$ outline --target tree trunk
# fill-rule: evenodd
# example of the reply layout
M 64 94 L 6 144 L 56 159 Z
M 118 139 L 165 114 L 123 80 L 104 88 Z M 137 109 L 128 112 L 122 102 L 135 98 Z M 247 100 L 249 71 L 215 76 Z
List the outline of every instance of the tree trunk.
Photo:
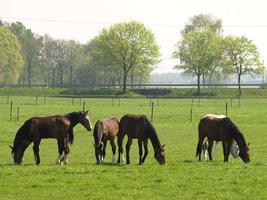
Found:
M 241 92 L 241 74 L 238 74 L 238 87 L 239 91 L 239 95 L 240 97 L 242 93 Z
M 56 87 L 55 86 L 55 69 L 53 67 L 52 72 L 52 88 Z
M 60 84 L 62 87 L 63 83 L 63 67 L 64 66 L 60 65 Z
M 134 83 L 134 75 L 132 71 L 131 76 L 131 86 L 133 89 L 134 85 L 133 87 Z
M 198 74 L 197 77 L 197 88 L 198 86 L 197 94 L 200 95 L 200 82 L 201 74 Z
M 27 70 L 28 74 L 28 86 L 30 89 L 31 85 L 31 81 L 32 69 L 32 60 L 28 55 L 28 66 Z
M 125 93 L 126 92 L 127 82 L 126 84 L 127 80 L 127 71 L 125 67 L 123 70 L 123 91 L 121 92 Z
M 70 80 L 69 79 L 70 83 L 71 88 L 73 84 L 72 82 L 73 76 L 72 78 L 73 74 L 73 69 L 71 64 L 70 67 L 70 78 L 69 76 Z

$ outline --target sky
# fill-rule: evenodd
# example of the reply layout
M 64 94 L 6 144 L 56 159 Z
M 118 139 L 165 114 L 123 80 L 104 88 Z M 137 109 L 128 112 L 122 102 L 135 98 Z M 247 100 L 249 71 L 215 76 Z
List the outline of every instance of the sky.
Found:
M 48 34 L 56 39 L 76 40 L 84 44 L 100 33 L 103 28 L 107 28 L 115 23 L 128 22 L 132 20 L 136 20 L 142 22 L 150 30 L 155 34 L 156 41 L 160 48 L 161 56 L 161 61 L 157 66 L 153 73 L 158 73 L 175 72 L 173 68 L 178 61 L 172 58 L 172 54 L 175 50 L 175 45 L 180 39 L 180 33 L 184 26 L 193 15 L 204 14 L 209 14 L 216 18 L 221 19 L 223 23 L 224 36 L 228 35 L 237 36 L 245 36 L 253 41 L 259 49 L 261 59 L 267 63 L 267 0 L 182 0 L 22 0 L 0 0 L 0 19 L 9 22 L 19 21 L 36 33 L 41 35 Z

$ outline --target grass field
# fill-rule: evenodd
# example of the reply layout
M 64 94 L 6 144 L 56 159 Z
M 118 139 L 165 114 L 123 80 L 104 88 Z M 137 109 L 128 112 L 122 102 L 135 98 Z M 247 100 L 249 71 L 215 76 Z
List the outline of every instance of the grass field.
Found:
M 130 155 L 131 159 L 131 165 L 123 165 L 111 164 L 111 148 L 108 144 L 106 163 L 102 165 L 95 164 L 92 132 L 88 132 L 79 124 L 74 130 L 75 138 L 71 150 L 69 164 L 65 166 L 59 166 L 55 164 L 57 153 L 57 147 L 56 140 L 42 140 L 40 147 L 41 166 L 35 166 L 32 149 L 32 145 L 26 150 L 23 166 L 13 166 L 8 145 L 12 144 L 16 132 L 26 119 L 32 116 L 63 114 L 83 109 L 79 99 L 75 99 L 72 106 L 72 98 L 57 98 L 47 97 L 45 105 L 42 98 L 38 98 L 38 105 L 35 105 L 35 97 L 9 97 L 13 102 L 13 121 L 9 120 L 9 106 L 3 96 L 0 102 L 0 199 L 126 199 L 258 199 L 267 199 L 267 99 L 241 99 L 240 108 L 238 101 L 234 99 L 231 104 L 229 99 L 209 99 L 193 100 L 193 120 L 190 124 L 189 116 L 191 105 L 191 99 L 162 99 L 154 101 L 154 118 L 153 122 L 162 144 L 166 144 L 165 148 L 166 156 L 166 166 L 160 166 L 153 157 L 153 151 L 151 143 L 149 143 L 149 153 L 144 166 L 138 166 L 138 154 L 137 141 L 133 142 Z M 251 163 L 245 164 L 239 159 L 230 158 L 229 163 L 223 163 L 222 149 L 221 144 L 213 162 L 204 161 L 198 162 L 195 156 L 197 137 L 197 125 L 200 117 L 208 113 L 225 114 L 225 104 L 228 100 L 228 115 L 239 127 L 245 136 L 246 140 L 251 143 Z M 95 123 L 98 119 L 113 116 L 121 116 L 127 113 L 144 114 L 150 117 L 149 99 L 121 99 L 120 106 L 117 99 L 112 107 L 112 99 L 91 99 L 83 99 L 86 103 L 86 109 L 90 109 L 91 122 Z M 16 107 L 20 106 L 20 120 L 16 119 Z

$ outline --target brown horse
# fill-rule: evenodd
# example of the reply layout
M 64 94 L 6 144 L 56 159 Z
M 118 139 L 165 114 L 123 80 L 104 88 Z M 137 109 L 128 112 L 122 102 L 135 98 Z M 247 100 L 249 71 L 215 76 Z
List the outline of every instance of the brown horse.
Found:
M 207 137 L 208 139 L 208 149 L 209 159 L 212 160 L 212 153 L 213 141 L 222 141 L 224 157 L 224 162 L 228 162 L 228 158 L 230 153 L 230 149 L 234 139 L 236 142 L 239 148 L 239 155 L 244 162 L 246 163 L 250 162 L 249 151 L 249 147 L 248 149 L 249 143 L 247 146 L 245 139 L 243 135 L 236 126 L 228 117 L 221 115 L 215 115 L 209 114 L 205 116 L 200 120 L 198 127 L 199 138 L 197 147 L 196 156 L 199 156 L 199 162 L 201 159 L 201 150 L 204 138 Z
M 148 142 L 148 139 L 150 139 L 154 150 L 154 156 L 159 163 L 163 165 L 164 163 L 165 165 L 165 161 L 164 144 L 162 147 L 161 145 L 157 135 L 155 129 L 151 123 L 147 118 L 146 116 L 142 115 L 133 115 L 127 114 L 122 117 L 120 121 L 119 130 L 118 137 L 117 135 L 118 140 L 119 154 L 118 159 L 118 163 L 120 163 L 120 154 L 123 154 L 123 147 L 122 145 L 124 137 L 127 133 L 128 139 L 126 146 L 126 156 L 127 160 L 126 164 L 130 164 L 130 156 L 129 158 L 130 147 L 132 143 L 132 138 L 138 139 L 139 153 L 139 165 L 143 164 L 148 154 L 148 150 L 147 146 Z M 145 151 L 143 156 L 142 142 L 145 150 Z
M 14 140 L 13 147 L 11 145 L 14 162 L 16 164 L 21 164 L 23 157 L 25 151 L 29 145 L 33 142 L 33 148 L 36 165 L 40 164 L 39 147 L 42 138 L 56 138 L 58 145 L 58 151 L 59 155 L 57 161 L 58 164 L 67 164 L 68 160 L 69 147 L 69 143 L 72 144 L 74 139 L 73 128 L 79 123 L 83 125 L 89 132 L 92 128 L 89 116 L 88 115 L 88 111 L 84 112 L 73 112 L 66 115 L 61 115 L 42 117 L 33 117 L 27 120 L 18 131 L 16 135 Z M 64 150 L 64 155 L 62 154 Z
M 100 120 L 97 121 L 94 128 L 94 132 L 93 134 L 95 143 L 94 148 L 95 146 L 95 154 L 96 160 L 98 164 L 103 162 L 106 154 L 106 149 L 107 141 L 109 140 L 111 145 L 113 154 L 113 158 L 112 161 L 115 162 L 116 146 L 114 142 L 114 140 L 118 132 L 119 128 L 119 119 L 115 117 L 111 117 L 113 118 L 108 118 Z

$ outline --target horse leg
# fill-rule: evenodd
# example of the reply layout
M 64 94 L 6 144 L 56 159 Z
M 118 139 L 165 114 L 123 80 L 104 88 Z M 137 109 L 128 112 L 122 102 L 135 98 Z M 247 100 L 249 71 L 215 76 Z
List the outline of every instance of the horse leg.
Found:
M 64 148 L 64 142 L 59 139 L 57 139 L 58 145 L 58 157 L 56 161 L 56 164 L 61 164 L 63 154 Z
M 112 149 L 113 156 L 112 161 L 112 163 L 115 163 L 116 161 L 116 155 L 115 157 L 116 151 L 116 146 L 114 142 L 114 139 L 111 139 L 110 142 Z
M 125 135 L 123 134 L 118 134 L 117 140 L 118 144 L 118 161 L 116 162 L 120 163 L 121 159 L 120 159 L 122 156 L 122 161 L 124 164 L 123 149 L 123 140 Z
M 67 140 L 65 137 L 64 142 L 64 150 L 63 148 L 64 153 L 63 160 L 62 158 L 63 164 L 68 164 L 68 155 L 70 151 Z
M 35 139 L 34 142 L 33 150 L 34 152 L 34 156 L 36 164 L 37 165 L 41 164 L 40 163 L 39 149 L 40 139 Z
M 228 162 L 227 151 L 227 143 L 224 141 L 222 141 L 223 148 L 224 158 L 224 162 Z
M 107 141 L 103 141 L 103 146 L 102 155 L 101 162 L 104 162 L 106 153 L 106 149 Z
M 230 154 L 230 150 L 232 142 L 231 140 L 227 142 L 226 145 L 227 145 L 226 148 L 227 152 L 226 150 L 226 159 L 228 163 L 228 159 Z
M 144 163 L 146 158 L 148 154 L 148 146 L 147 148 L 148 143 L 148 139 L 145 139 L 143 142 L 144 147 L 144 151 L 145 151 L 142 159 L 142 163 Z
M 130 149 L 132 142 L 132 138 L 127 137 L 129 138 L 128 139 L 126 146 L 126 164 L 130 164 L 130 159 L 129 155 Z
M 139 165 L 143 164 L 142 163 L 142 157 L 143 153 L 142 144 L 143 143 L 142 139 L 138 139 L 139 155 Z
M 213 160 L 212 155 L 213 142 L 215 141 L 208 139 L 208 144 L 209 142 L 208 148 L 209 160 L 212 161 Z
M 199 156 L 199 161 L 201 161 L 201 156 L 202 146 L 204 138 L 200 137 L 199 136 L 199 140 L 197 145 L 196 156 Z

